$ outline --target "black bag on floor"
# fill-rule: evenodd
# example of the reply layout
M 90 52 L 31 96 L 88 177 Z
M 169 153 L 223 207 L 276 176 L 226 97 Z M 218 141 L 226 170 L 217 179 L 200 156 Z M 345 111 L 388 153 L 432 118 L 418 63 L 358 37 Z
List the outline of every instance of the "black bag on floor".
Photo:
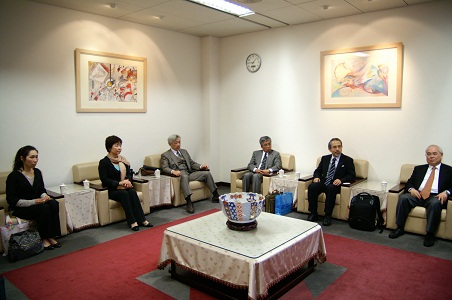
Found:
M 381 229 L 380 234 L 383 230 L 383 217 L 380 208 L 380 202 L 379 197 L 365 192 L 362 192 L 355 196 L 351 199 L 350 204 L 349 216 L 348 221 L 351 228 L 359 230 L 368 231 L 374 231 L 377 227 Z
M 8 256 L 11 262 L 13 262 L 33 256 L 40 253 L 44 250 L 44 247 L 38 232 L 34 230 L 27 230 L 18 233 L 12 234 L 9 241 L 9 247 Z
M 275 190 L 271 193 L 266 195 L 265 198 L 265 211 L 269 213 L 275 213 L 275 201 L 276 195 L 279 195 L 280 193 L 279 191 Z

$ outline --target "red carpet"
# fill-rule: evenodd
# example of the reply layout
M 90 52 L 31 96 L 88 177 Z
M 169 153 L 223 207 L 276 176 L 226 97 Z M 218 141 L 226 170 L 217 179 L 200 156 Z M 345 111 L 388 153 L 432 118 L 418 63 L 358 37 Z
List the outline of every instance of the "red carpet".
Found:
M 5 273 L 4 276 L 31 299 L 126 299 L 130 298 L 145 299 L 172 299 L 171 297 L 143 283 L 135 278 L 156 269 L 164 230 L 168 227 L 217 211 L 211 210 L 205 213 L 189 217 L 161 226 L 107 242 L 82 250 L 40 263 Z M 282 299 L 348 299 L 452 299 L 452 289 L 448 281 L 452 274 L 452 261 L 441 259 L 341 237 L 325 234 L 325 239 L 327 250 L 327 263 L 345 267 L 346 271 L 317 297 L 313 296 L 303 281 L 282 297 Z M 191 288 L 190 299 L 213 299 L 201 292 Z M 309 276 L 316 276 L 315 272 Z

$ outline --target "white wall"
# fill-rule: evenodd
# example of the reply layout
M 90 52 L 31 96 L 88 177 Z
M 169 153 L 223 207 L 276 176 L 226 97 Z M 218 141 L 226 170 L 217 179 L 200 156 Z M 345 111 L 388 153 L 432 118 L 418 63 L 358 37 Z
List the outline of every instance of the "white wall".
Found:
M 229 181 L 229 169 L 247 165 L 252 151 L 259 148 L 258 138 L 264 134 L 273 138 L 273 148 L 285 153 L 292 153 L 296 155 L 297 170 L 307 174 L 314 170 L 317 156 L 329 153 L 326 145 L 331 137 L 342 138 L 344 153 L 356 158 L 370 160 L 369 179 L 397 182 L 401 163 L 425 163 L 424 150 L 431 143 L 439 144 L 445 152 L 443 162 L 452 164 L 452 136 L 450 128 L 450 113 L 452 109 L 452 61 L 450 53 L 452 46 L 452 2 L 441 1 L 420 5 L 318 22 L 220 39 L 220 87 L 222 152 L 222 180 Z M 320 109 L 320 51 L 380 44 L 402 42 L 404 46 L 402 105 L 401 109 Z M 258 53 L 263 61 L 261 69 L 256 73 L 249 73 L 245 67 L 245 59 L 251 53 Z
M 48 186 L 72 181 L 71 166 L 75 163 L 98 160 L 105 155 L 104 138 L 111 134 L 119 135 L 124 141 L 124 154 L 136 169 L 140 166 L 145 155 L 167 150 L 166 137 L 176 132 L 183 136 L 183 144 L 197 161 L 211 165 L 216 181 L 229 182 L 229 170 L 246 165 L 253 149 L 259 149 L 258 140 L 261 135 L 271 135 L 275 150 L 296 154 L 298 171 L 312 173 L 317 156 L 327 153 L 327 141 L 334 136 L 342 138 L 346 155 L 370 160 L 370 178 L 396 181 L 401 163 L 424 163 L 423 149 L 430 143 L 440 143 L 445 153 L 444 162 L 452 165 L 452 144 L 449 126 L 452 89 L 451 61 L 452 37 L 451 31 L 452 5 L 450 0 L 265 31 L 222 39 L 197 37 L 22 0 L 1 0 L 0 5 L 0 118 L 0 171 L 9 171 L 17 148 L 30 143 L 40 150 L 40 166 Z M 404 45 L 404 67 L 402 109 L 320 109 L 320 51 L 401 41 Z M 148 113 L 75 113 L 75 85 L 74 52 L 76 48 L 109 52 L 148 58 Z M 245 57 L 254 52 L 259 53 L 264 61 L 261 70 L 252 75 L 245 68 Z
M 39 168 L 44 172 L 46 185 L 50 186 L 72 181 L 71 167 L 74 163 L 97 161 L 107 154 L 104 145 L 105 137 L 112 134 L 120 136 L 123 140 L 123 154 L 131 161 L 132 167 L 136 169 L 143 164 L 144 155 L 160 153 L 169 148 L 166 139 L 170 134 L 179 133 L 182 137 L 183 146 L 189 149 L 194 158 L 201 160 L 206 151 L 204 145 L 207 138 L 199 134 L 204 129 L 204 121 L 202 117 L 201 38 L 79 12 L 26 1 L 7 0 L 0 3 L 0 38 L 2 45 L 0 49 L 0 125 L 1 129 L 0 158 L 0 171 L 10 171 L 15 153 L 22 146 L 30 144 L 38 148 L 40 157 Z M 77 48 L 144 57 L 148 58 L 147 113 L 76 113 L 74 53 Z

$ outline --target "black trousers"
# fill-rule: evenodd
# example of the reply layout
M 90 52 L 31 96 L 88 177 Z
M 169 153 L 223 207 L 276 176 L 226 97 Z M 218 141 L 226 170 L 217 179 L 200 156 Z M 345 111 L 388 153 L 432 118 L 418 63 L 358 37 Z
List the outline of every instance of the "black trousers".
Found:
M 340 191 L 340 186 L 336 186 L 332 184 L 326 185 L 325 186 L 324 181 L 319 181 L 321 182 L 311 183 L 308 187 L 308 196 L 309 208 L 308 210 L 312 213 L 317 213 L 318 203 L 318 198 L 321 193 L 325 193 L 326 198 L 325 203 L 325 207 L 324 211 L 325 215 L 331 215 L 335 206 L 336 196 Z
M 135 190 L 131 188 L 129 189 L 109 190 L 109 198 L 116 201 L 120 202 L 124 210 L 126 217 L 127 224 L 130 225 L 136 222 L 141 224 L 146 221 L 144 213 L 139 199 L 137 194 Z
M 59 205 L 58 201 L 52 199 L 42 204 L 38 204 L 26 207 L 16 207 L 13 212 L 13 215 L 17 217 L 29 220 L 35 220 L 37 224 L 37 229 L 42 239 L 53 238 L 61 235 L 59 213 Z
M 431 194 L 429 198 L 425 200 L 414 197 L 409 193 L 405 193 L 400 196 L 397 204 L 396 215 L 396 223 L 399 227 L 404 228 L 406 220 L 409 214 L 414 207 L 419 206 L 425 207 L 426 211 L 427 220 L 426 231 L 431 233 L 435 233 L 437 229 L 440 222 L 441 215 L 441 211 L 443 207 L 438 198 L 435 198 L 436 194 Z M 446 209 L 447 200 L 444 206 Z

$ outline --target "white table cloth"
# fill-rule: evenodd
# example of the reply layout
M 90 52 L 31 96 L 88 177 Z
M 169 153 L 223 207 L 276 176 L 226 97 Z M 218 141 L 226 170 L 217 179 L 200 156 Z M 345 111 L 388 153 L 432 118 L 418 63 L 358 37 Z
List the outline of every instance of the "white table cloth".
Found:
M 272 177 L 271 177 L 269 189 L 269 193 L 271 193 L 275 190 L 277 190 L 281 192 L 292 192 L 293 196 L 293 202 L 295 207 L 295 204 L 296 206 L 298 193 L 297 194 L 298 188 L 299 179 L 298 176 L 294 173 L 289 173 L 282 176 L 277 175 Z
M 99 226 L 99 223 L 97 209 L 95 198 L 95 189 L 84 189 L 83 186 L 75 184 L 67 184 L 67 193 L 64 194 L 67 218 L 67 227 L 69 232 L 79 231 L 83 229 Z M 52 187 L 47 189 L 57 193 L 61 193 L 59 187 Z
M 256 229 L 249 231 L 234 231 L 227 228 L 226 223 L 227 219 L 221 211 L 188 222 L 167 228 L 164 234 L 158 267 L 161 269 L 173 261 L 179 266 L 200 273 L 209 278 L 235 288 L 248 288 L 248 295 L 251 300 L 266 297 L 269 288 L 287 276 L 298 270 L 313 258 L 320 263 L 326 261 L 326 250 L 321 227 L 316 223 L 285 217 L 263 212 L 257 219 L 258 225 Z
M 171 201 L 174 196 L 174 191 L 173 187 L 171 183 L 171 177 L 162 175 L 158 178 L 154 176 L 141 176 L 141 178 L 149 181 L 150 206 L 151 208 L 168 205 L 172 205 Z

